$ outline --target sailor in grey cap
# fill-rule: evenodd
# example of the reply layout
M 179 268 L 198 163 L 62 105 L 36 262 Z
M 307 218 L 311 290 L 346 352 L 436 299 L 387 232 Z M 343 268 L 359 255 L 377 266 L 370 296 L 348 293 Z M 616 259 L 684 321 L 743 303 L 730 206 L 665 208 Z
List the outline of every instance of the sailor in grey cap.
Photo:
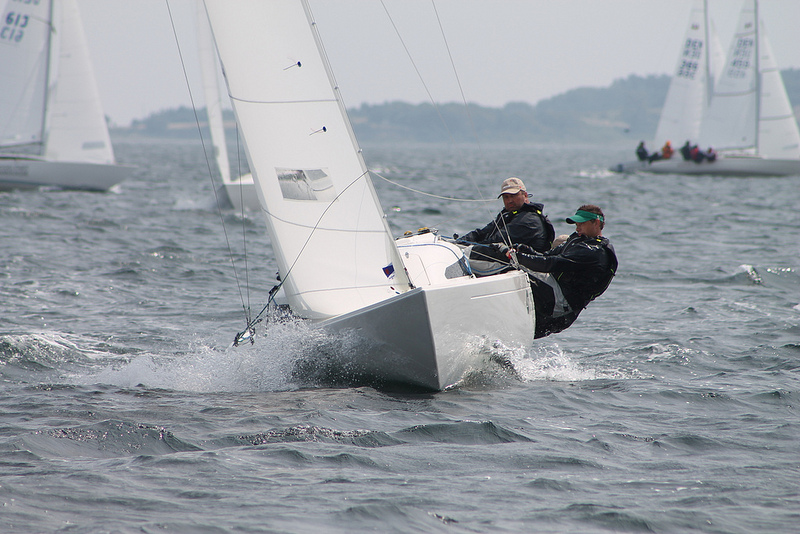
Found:
M 498 198 L 502 198 L 504 206 L 496 218 L 484 227 L 472 231 L 462 236 L 458 240 L 465 244 L 480 244 L 505 243 L 509 245 L 524 244 L 536 251 L 543 252 L 550 249 L 555 235 L 554 229 L 547 216 L 543 214 L 544 204 L 531 202 L 526 187 L 522 180 L 516 177 L 511 177 L 503 180 Z

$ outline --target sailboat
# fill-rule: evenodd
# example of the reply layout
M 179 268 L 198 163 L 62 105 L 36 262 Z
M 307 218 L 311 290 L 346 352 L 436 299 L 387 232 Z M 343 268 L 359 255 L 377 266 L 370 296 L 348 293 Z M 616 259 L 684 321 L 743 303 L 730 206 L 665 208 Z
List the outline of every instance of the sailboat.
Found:
M 36 2 L 7 2 L 0 25 L 0 97 L 3 103 L 0 107 L 0 189 L 22 189 L 49 186 L 71 189 L 104 191 L 126 178 L 134 167 L 116 165 L 105 119 L 102 109 L 76 0 L 44 1 Z
M 231 206 L 237 211 L 248 210 L 260 210 L 260 205 L 251 172 L 244 174 L 236 178 L 232 178 L 231 174 L 226 142 L 223 117 L 223 102 L 222 95 L 219 89 L 219 80 L 216 54 L 212 35 L 202 2 L 197 2 L 197 29 L 198 51 L 207 110 L 209 127 L 216 166 L 220 175 L 222 183 L 219 193 L 221 202 Z
M 526 274 L 518 270 L 482 278 L 474 278 L 461 248 L 430 231 L 393 238 L 347 115 L 306 0 L 204 0 L 227 85 L 275 255 L 285 299 L 293 313 L 340 337 L 348 348 L 336 356 L 347 375 L 376 385 L 438 391 L 458 383 L 469 371 L 485 365 L 487 344 L 501 343 L 509 347 L 531 346 L 535 321 L 533 298 Z
M 746 0 L 740 14 L 739 21 L 722 69 L 714 78 L 709 57 L 698 56 L 696 67 L 683 59 L 693 56 L 693 49 L 702 50 L 702 37 L 690 37 L 692 32 L 705 26 L 700 20 L 708 21 L 705 1 L 696 0 L 684 45 L 665 103 L 656 136 L 656 148 L 668 139 L 678 143 L 689 140 L 704 148 L 713 147 L 717 153 L 716 161 L 698 163 L 686 161 L 677 153 L 670 159 L 647 162 L 628 162 L 612 167 L 613 171 L 682 174 L 706 174 L 726 176 L 773 176 L 800 175 L 800 132 L 762 22 L 759 23 L 757 0 Z M 705 74 L 692 77 L 691 73 L 705 68 Z

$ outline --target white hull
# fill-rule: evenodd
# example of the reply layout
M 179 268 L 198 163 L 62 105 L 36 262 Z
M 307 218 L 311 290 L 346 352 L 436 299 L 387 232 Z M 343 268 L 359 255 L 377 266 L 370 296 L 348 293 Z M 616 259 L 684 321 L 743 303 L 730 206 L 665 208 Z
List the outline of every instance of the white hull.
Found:
M 33 189 L 44 186 L 58 187 L 65 189 L 96 191 L 106 191 L 129 176 L 135 167 L 110 164 L 52 161 L 36 158 L 4 155 L 0 155 L 0 189 L 4 190 L 19 189 Z
M 326 330 L 356 335 L 357 346 L 342 356 L 341 369 L 351 377 L 361 379 L 380 387 L 399 386 L 406 388 L 440 391 L 459 382 L 470 370 L 479 369 L 485 365 L 486 353 L 482 349 L 486 343 L 501 340 L 506 346 L 529 347 L 533 341 L 535 321 L 533 300 L 527 276 L 518 270 L 510 273 L 483 278 L 457 278 L 448 283 L 418 288 L 376 304 L 320 323 Z
M 800 160 L 774 159 L 750 156 L 731 156 L 719 155 L 716 161 L 710 163 L 705 161 L 701 163 L 683 160 L 679 154 L 668 160 L 657 160 L 652 163 L 633 161 L 618 164 L 609 170 L 615 172 L 632 173 L 637 172 L 659 174 L 708 175 L 725 176 L 800 176 Z
M 223 181 L 222 191 L 226 198 L 226 202 L 236 211 L 256 211 L 260 210 L 260 204 L 258 199 L 255 185 L 253 181 L 252 175 L 248 173 L 242 176 L 238 179 Z

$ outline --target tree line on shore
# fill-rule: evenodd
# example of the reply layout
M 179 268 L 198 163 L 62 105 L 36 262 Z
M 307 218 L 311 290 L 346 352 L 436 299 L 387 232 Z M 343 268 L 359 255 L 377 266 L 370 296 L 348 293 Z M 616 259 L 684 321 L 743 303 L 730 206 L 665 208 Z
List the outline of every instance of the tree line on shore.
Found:
M 670 76 L 632 76 L 616 80 L 608 87 L 583 87 L 570 90 L 532 105 L 524 102 L 509 103 L 499 109 L 471 104 L 448 103 L 435 105 L 430 103 L 414 104 L 397 101 L 374 105 L 366 104 L 347 110 L 359 142 L 367 144 L 398 143 L 467 143 L 471 142 L 513 144 L 556 142 L 617 144 L 653 138 L 669 85 Z M 111 129 L 115 137 L 139 136 L 186 139 L 199 138 L 194 112 L 187 107 L 156 112 L 145 119 L 133 121 L 130 127 Z M 781 71 L 787 91 L 796 111 L 800 111 L 800 68 Z M 229 109 L 226 113 L 226 127 L 233 127 L 233 114 Z M 198 110 L 201 122 L 205 121 L 205 110 Z

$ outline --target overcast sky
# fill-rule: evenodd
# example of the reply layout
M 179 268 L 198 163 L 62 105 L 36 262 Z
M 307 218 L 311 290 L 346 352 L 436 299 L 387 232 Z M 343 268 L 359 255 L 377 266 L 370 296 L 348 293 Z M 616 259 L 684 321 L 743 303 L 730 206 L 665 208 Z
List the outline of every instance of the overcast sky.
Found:
M 434 0 L 364 0 L 310 0 L 311 6 L 347 107 L 398 100 L 416 103 L 430 101 L 417 70 L 437 103 L 461 101 L 458 79 L 467 101 L 489 106 L 500 106 L 513 101 L 534 103 L 578 86 L 602 87 L 628 75 L 669 74 L 673 71 L 692 4 L 691 0 Z M 114 123 L 122 125 L 160 110 L 191 104 L 165 0 L 78 0 L 105 110 Z M 761 0 L 759 7 L 780 68 L 800 67 L 800 0 Z M 184 61 L 198 106 L 203 106 L 195 48 L 194 21 L 194 0 L 169 0 Z M 742 0 L 708 0 L 710 11 L 725 51 L 739 16 Z M 411 63 L 382 5 L 386 7 L 415 63 Z M 434 4 L 447 41 L 446 47 L 434 11 Z M 448 57 L 448 47 L 458 75 L 456 79 Z

